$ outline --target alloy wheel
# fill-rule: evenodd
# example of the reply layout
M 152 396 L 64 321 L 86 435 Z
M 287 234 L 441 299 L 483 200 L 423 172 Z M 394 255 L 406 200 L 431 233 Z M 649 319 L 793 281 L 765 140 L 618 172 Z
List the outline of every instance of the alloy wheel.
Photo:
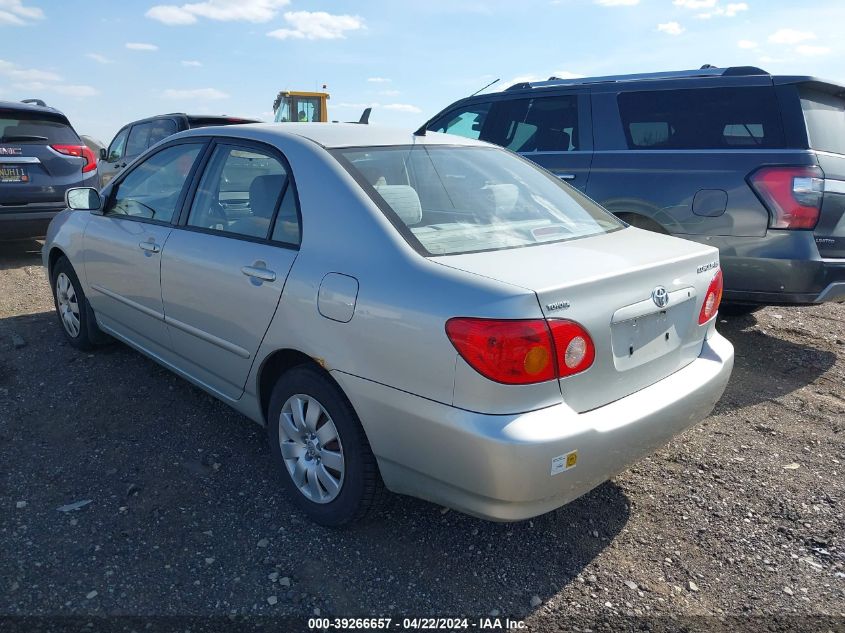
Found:
M 79 334 L 80 330 L 80 310 L 78 301 L 74 287 L 68 276 L 63 271 L 57 276 L 56 283 L 56 299 L 60 318 L 66 331 L 72 338 L 76 338 Z
M 295 394 L 286 401 L 282 408 L 279 420 L 279 442 L 282 456 L 291 479 L 302 494 L 312 502 L 323 504 L 333 501 L 339 494 L 344 481 L 345 463 L 343 449 L 337 429 L 325 407 L 312 397 L 304 394 Z

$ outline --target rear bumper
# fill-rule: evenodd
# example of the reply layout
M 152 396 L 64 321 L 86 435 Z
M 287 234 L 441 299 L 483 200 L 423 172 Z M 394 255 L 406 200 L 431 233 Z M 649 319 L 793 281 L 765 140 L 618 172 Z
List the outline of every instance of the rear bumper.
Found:
M 819 254 L 812 231 L 789 231 L 769 230 L 765 236 L 755 237 L 701 236 L 681 236 L 699 242 L 718 247 L 725 285 L 724 299 L 725 303 L 737 303 L 770 305 L 793 304 L 798 305 L 845 300 L 845 260 L 823 259 Z
M 514 522 L 544 513 L 570 502 L 647 455 L 708 414 L 725 390 L 733 365 L 733 345 L 714 331 L 696 361 L 660 382 L 606 406 L 579 414 L 563 403 L 539 410 L 513 415 L 478 414 L 431 401 L 338 371 L 333 373 L 360 416 L 387 487 L 396 492 L 416 496 L 490 520 Z M 553 475 L 554 466 L 577 450 L 577 465 Z
M 0 207 L 0 241 L 40 237 L 45 236 L 50 221 L 65 208 L 61 202 L 55 205 L 47 206 L 41 205 L 30 207 Z

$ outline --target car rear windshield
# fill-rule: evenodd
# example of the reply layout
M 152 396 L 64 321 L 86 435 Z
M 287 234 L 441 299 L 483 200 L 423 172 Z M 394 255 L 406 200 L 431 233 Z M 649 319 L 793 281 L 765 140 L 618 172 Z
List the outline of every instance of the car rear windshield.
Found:
M 4 109 L 0 109 L 0 142 L 63 144 L 81 144 L 79 137 L 66 121 L 59 117 L 41 113 Z
M 774 89 L 770 87 L 738 87 L 622 92 L 617 99 L 627 143 L 629 149 L 650 150 L 759 148 L 781 148 L 785 143 L 782 123 Z
M 802 88 L 800 92 L 801 102 L 807 128 L 810 146 L 813 149 L 835 153 L 845 154 L 845 98 L 817 90 Z
M 532 163 L 498 148 L 420 145 L 411 146 L 337 149 L 333 154 L 345 166 L 405 237 L 419 252 L 429 255 L 444 255 L 524 247 L 550 242 L 570 240 L 613 231 L 623 227 L 621 223 L 598 205 Z

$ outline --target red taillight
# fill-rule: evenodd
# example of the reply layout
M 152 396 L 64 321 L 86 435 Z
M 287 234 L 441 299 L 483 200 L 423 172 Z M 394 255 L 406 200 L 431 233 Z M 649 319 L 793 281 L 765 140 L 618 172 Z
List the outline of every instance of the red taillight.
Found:
M 57 144 L 51 146 L 52 149 L 61 154 L 83 158 L 86 161 L 82 168 L 82 173 L 87 173 L 97 169 L 97 160 L 92 150 L 85 145 L 77 145 Z
M 591 338 L 584 328 L 575 322 L 567 320 L 548 320 L 549 326 L 551 331 L 557 359 L 557 376 L 561 378 L 584 371 L 591 366 L 595 358 L 595 347 Z
M 774 166 L 761 168 L 749 175 L 749 183 L 771 213 L 770 228 L 777 229 L 813 229 L 818 223 L 824 187 L 824 174 L 818 166 L 798 167 Z
M 709 286 L 703 302 L 698 321 L 700 325 L 707 323 L 716 316 L 723 294 L 723 279 L 722 272 L 720 269 L 712 280 Z
M 584 328 L 572 321 L 535 319 L 529 320 L 502 320 L 471 318 L 452 318 L 446 324 L 446 334 L 464 360 L 478 372 L 489 379 L 506 384 L 531 384 L 571 375 L 585 370 L 592 364 L 595 354 L 593 342 Z

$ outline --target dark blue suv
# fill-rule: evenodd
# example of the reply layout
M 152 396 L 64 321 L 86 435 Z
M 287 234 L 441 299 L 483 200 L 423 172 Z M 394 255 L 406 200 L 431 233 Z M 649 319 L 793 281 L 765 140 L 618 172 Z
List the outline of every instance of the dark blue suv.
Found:
M 845 300 L 845 86 L 807 76 L 773 76 L 756 67 L 706 68 L 701 70 L 560 80 L 517 84 L 501 92 L 468 97 L 449 106 L 425 124 L 425 129 L 485 140 L 518 152 L 582 191 L 631 225 L 716 246 L 720 249 L 726 298 L 735 312 L 751 311 L 756 306 L 770 304 L 804 304 Z
M 0 241 L 43 236 L 52 217 L 65 208 L 64 194 L 69 187 L 98 186 L 97 160 L 92 151 L 82 142 L 63 113 L 42 104 L 7 102 L 0 101 Z

